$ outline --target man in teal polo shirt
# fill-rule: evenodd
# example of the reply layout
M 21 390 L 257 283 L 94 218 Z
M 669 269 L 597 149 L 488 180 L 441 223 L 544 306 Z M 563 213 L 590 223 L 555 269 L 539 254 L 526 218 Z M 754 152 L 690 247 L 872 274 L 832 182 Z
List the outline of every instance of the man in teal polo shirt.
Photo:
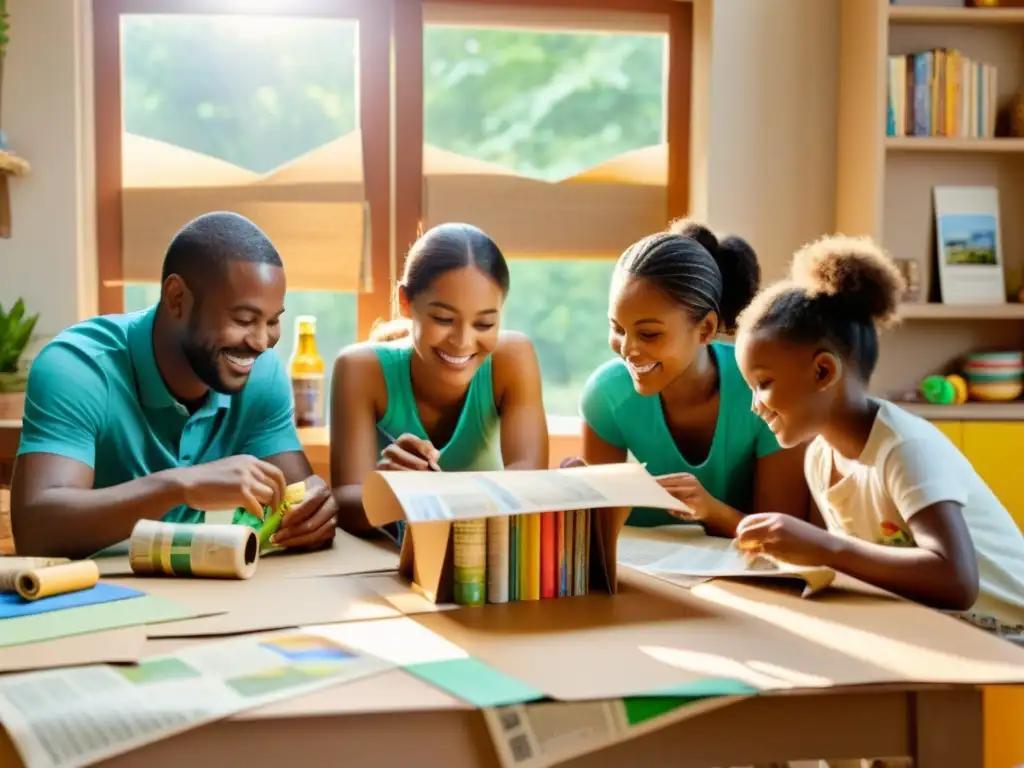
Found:
M 306 497 L 286 517 L 273 541 L 289 548 L 316 548 L 330 543 L 335 533 L 337 506 L 325 481 L 313 475 L 294 426 L 289 378 L 272 349 L 280 338 L 286 283 L 281 257 L 261 230 L 241 215 L 220 212 L 204 215 L 186 225 L 171 242 L 164 260 L 160 303 L 143 312 L 97 317 L 69 327 L 43 348 L 30 369 L 20 446 L 12 484 L 11 507 L 13 530 L 18 554 L 83 557 L 127 539 L 139 518 L 202 523 L 205 511 L 244 507 L 261 518 L 263 505 L 277 506 L 288 483 L 306 481 Z

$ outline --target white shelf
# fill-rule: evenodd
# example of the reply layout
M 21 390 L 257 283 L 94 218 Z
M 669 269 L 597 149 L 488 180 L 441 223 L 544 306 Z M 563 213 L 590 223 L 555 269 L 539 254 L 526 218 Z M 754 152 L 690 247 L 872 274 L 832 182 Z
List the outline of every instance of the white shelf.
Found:
M 939 421 L 943 420 L 956 421 L 1024 421 L 1024 401 L 1011 401 L 1003 403 L 971 402 L 960 405 L 939 405 L 923 403 L 914 403 L 896 402 L 900 407 L 926 419 Z
M 918 6 L 889 6 L 889 19 L 891 23 L 906 24 L 978 25 L 991 25 L 1024 24 L 1024 8 L 953 8 Z
M 1024 320 L 1024 304 L 1014 303 L 1009 303 L 1001 305 L 951 305 L 921 302 L 922 303 L 905 303 L 900 306 L 899 313 L 904 320 L 952 320 L 956 319 L 971 320 Z
M 1024 153 L 1024 139 L 1007 137 L 999 138 L 961 138 L 939 137 L 887 137 L 884 143 L 888 152 L 935 152 L 958 153 Z

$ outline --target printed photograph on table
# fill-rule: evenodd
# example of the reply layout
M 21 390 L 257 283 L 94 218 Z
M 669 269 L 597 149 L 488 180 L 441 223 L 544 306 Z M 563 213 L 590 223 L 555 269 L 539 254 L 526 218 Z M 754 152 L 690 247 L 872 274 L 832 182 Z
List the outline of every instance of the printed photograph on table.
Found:
M 308 635 L 295 635 L 291 636 L 277 637 L 272 640 L 260 643 L 260 647 L 278 654 L 289 661 L 302 662 L 346 661 L 355 658 L 353 654 L 334 644 L 325 638 Z

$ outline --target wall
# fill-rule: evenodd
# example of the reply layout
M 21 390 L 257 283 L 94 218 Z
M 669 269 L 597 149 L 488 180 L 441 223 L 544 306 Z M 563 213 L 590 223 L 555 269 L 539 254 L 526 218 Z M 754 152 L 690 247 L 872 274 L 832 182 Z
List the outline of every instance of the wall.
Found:
M 92 154 L 91 81 L 84 63 L 91 59 L 91 24 L 88 0 L 8 0 L 12 36 L 4 66 L 3 125 L 11 149 L 31 162 L 31 175 L 10 181 L 13 228 L 11 240 L 0 240 L 0 301 L 6 306 L 22 295 L 30 310 L 42 313 L 36 330 L 43 336 L 51 336 L 70 323 L 96 312 L 96 296 Z
M 717 228 L 745 235 L 761 253 L 766 281 L 781 277 L 794 248 L 834 227 L 838 0 L 695 0 L 695 40 L 692 211 Z M 19 294 L 42 313 L 40 332 L 49 335 L 96 310 L 93 182 L 89 0 L 9 0 L 13 36 L 5 68 L 4 121 L 12 147 L 33 162 L 33 175 L 12 182 L 13 238 L 0 241 L 0 300 L 6 304 Z
M 794 249 L 832 229 L 835 221 L 835 166 L 838 76 L 839 0 L 695 0 L 695 61 L 692 192 L 695 214 L 706 218 L 717 229 L 745 236 L 760 254 L 765 282 L 783 277 Z

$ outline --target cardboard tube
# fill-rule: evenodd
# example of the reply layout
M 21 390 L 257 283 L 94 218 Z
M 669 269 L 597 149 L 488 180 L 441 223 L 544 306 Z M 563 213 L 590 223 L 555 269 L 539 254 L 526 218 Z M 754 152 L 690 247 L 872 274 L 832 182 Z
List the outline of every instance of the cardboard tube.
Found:
M 33 601 L 38 599 L 92 588 L 98 583 L 100 575 L 97 563 L 90 559 L 62 564 L 30 569 L 19 572 L 15 585 L 16 592 L 25 600 Z
M 65 558 L 4 556 L 0 558 L 0 592 L 14 592 L 19 574 L 27 570 L 70 563 L 71 559 Z
M 249 579 L 255 572 L 259 557 L 259 544 L 256 531 L 247 526 L 239 525 L 165 523 L 151 520 L 139 520 L 130 537 L 129 562 L 133 572 L 140 575 L 159 574 L 186 577 Z

